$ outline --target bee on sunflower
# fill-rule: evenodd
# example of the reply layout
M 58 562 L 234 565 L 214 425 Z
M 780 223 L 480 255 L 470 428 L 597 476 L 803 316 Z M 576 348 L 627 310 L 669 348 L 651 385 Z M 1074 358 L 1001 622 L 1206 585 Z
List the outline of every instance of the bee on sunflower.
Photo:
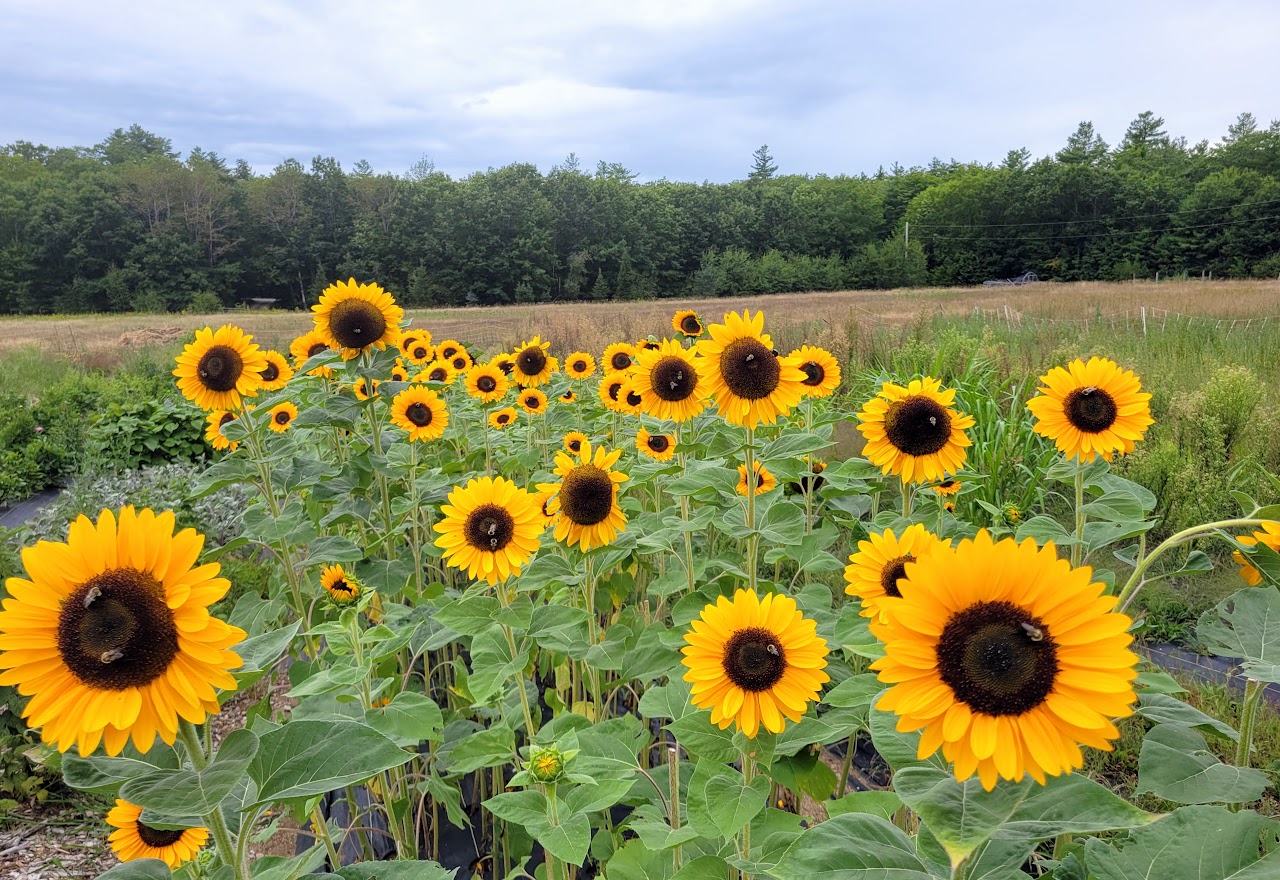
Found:
M 485 580 L 490 586 L 519 572 L 540 546 L 542 532 L 546 526 L 539 497 L 502 477 L 486 477 L 471 479 L 464 487 L 456 487 L 450 492 L 446 504 L 441 508 L 444 518 L 433 527 L 441 535 L 433 542 L 444 551 L 443 558 L 448 566 L 466 571 L 469 578 Z
M 927 530 L 922 523 L 907 527 L 899 536 L 890 528 L 880 533 L 870 532 L 867 540 L 858 541 L 858 551 L 849 557 L 849 564 L 844 568 L 845 593 L 858 598 L 862 602 L 861 617 L 873 617 L 882 614 L 881 607 L 886 599 L 892 600 L 901 597 L 899 582 L 905 575 L 905 566 L 940 548 L 949 548 L 950 544 Z
M 509 406 L 495 411 L 489 415 L 489 423 L 493 428 L 502 429 L 509 427 L 515 423 L 517 412 L 514 407 Z
M 695 338 L 701 336 L 705 329 L 699 317 L 694 310 L 677 310 L 672 317 L 671 324 L 675 332 L 690 338 Z
M 1086 363 L 1077 358 L 1065 368 L 1055 367 L 1039 378 L 1038 395 L 1027 402 L 1027 407 L 1037 418 L 1034 432 L 1052 440 L 1068 460 L 1074 458 L 1083 463 L 1100 457 L 1110 462 L 1114 455 L 1131 453 L 1152 422 L 1149 404 L 1151 394 L 1142 392 L 1139 377 L 1108 359 L 1093 357 Z
M 709 402 L 710 385 L 704 380 L 696 358 L 676 341 L 666 340 L 655 350 L 645 350 L 638 352 L 632 373 L 631 388 L 640 395 L 642 410 L 653 417 L 681 423 L 701 413 Z
M 347 573 L 341 563 L 323 567 L 320 578 L 320 584 L 334 603 L 340 605 L 350 604 L 359 599 L 362 589 L 360 584 L 351 574 Z
M 796 361 L 804 375 L 802 392 L 806 397 L 825 398 L 832 395 L 841 382 L 841 368 L 835 358 L 825 349 L 805 345 L 789 353 L 789 357 Z
M 484 403 L 492 403 L 503 399 L 508 392 L 510 383 L 506 375 L 497 367 L 492 364 L 481 364 L 471 368 L 467 375 L 465 382 L 466 390 L 470 396 Z
M 290 352 L 294 359 L 294 370 L 300 369 L 309 359 L 332 349 L 318 330 L 313 329 L 292 340 L 290 347 Z M 332 368 L 328 367 L 317 367 L 308 374 L 329 378 L 334 375 Z
M 664 462 L 669 461 L 674 457 L 677 447 L 677 441 L 675 435 L 665 434 L 652 434 L 642 427 L 637 431 L 636 446 L 640 452 L 657 461 Z
M 513 365 L 512 374 L 516 382 L 522 387 L 536 387 L 547 382 L 558 367 L 558 360 L 548 354 L 549 342 L 543 342 L 538 335 L 523 343 L 516 349 L 512 356 Z
M 593 356 L 585 352 L 578 351 L 571 354 L 565 359 L 564 372 L 570 379 L 579 380 L 589 378 L 595 373 L 596 363 Z
M 292 425 L 298 414 L 297 406 L 288 400 L 277 405 L 269 410 L 269 427 L 273 432 L 282 433 L 288 430 Z
M 223 427 L 238 418 L 234 413 L 224 410 L 216 410 L 206 415 L 206 422 L 205 439 L 215 451 L 229 451 L 234 452 L 239 446 L 241 442 L 229 440 L 223 433 Z
M 265 350 L 264 355 L 267 364 L 260 372 L 260 382 L 259 390 L 269 392 L 276 391 L 284 388 L 294 375 L 294 371 L 283 354 L 274 350 Z
M 741 316 L 732 312 L 725 315 L 724 324 L 713 324 L 708 329 L 709 337 L 697 342 L 697 351 L 706 367 L 709 389 L 716 402 L 720 416 L 730 423 L 752 430 L 761 423 L 774 424 L 779 416 L 785 416 L 802 399 L 804 374 L 792 358 L 780 357 L 774 349 L 771 337 L 763 332 L 764 316 L 762 310 L 753 315 L 745 309 Z
M 1280 522 L 1274 521 L 1263 521 L 1261 530 L 1253 532 L 1252 536 L 1240 536 L 1236 538 L 1239 543 L 1251 547 L 1256 546 L 1260 543 L 1275 551 L 1280 553 Z M 1250 586 L 1258 586 L 1262 580 L 1262 573 L 1245 556 L 1241 551 L 1235 550 L 1232 557 L 1234 562 L 1240 566 L 1240 576 Z
M 603 370 L 606 375 L 618 373 L 624 373 L 630 370 L 636 357 L 636 348 L 630 344 L 625 342 L 615 342 L 606 347 L 603 353 L 601 362 Z
M 876 707 L 897 714 L 899 731 L 921 731 L 919 754 L 922 760 L 941 749 L 960 782 L 977 775 L 984 789 L 992 790 L 1000 777 L 1017 783 L 1029 775 L 1043 786 L 1047 777 L 1070 773 L 1084 764 L 1081 744 L 1108 751 L 1120 733 L 1111 719 L 1132 715 L 1138 656 L 1129 649 L 1131 618 L 1113 610 L 1118 601 L 1086 566 L 1072 568 L 1051 543 L 1039 548 L 1032 539 L 995 541 L 984 529 L 975 537 L 906 564 L 900 598 L 885 606 L 885 619 L 871 621 L 872 632 L 884 642 L 885 656 L 870 665 L 890 687 Z
M 177 385 L 185 397 L 206 411 L 238 409 L 244 397 L 254 395 L 261 385 L 262 373 L 267 367 L 267 355 L 239 328 L 229 324 L 214 330 L 208 327 L 197 331 L 193 342 L 186 344 L 183 351 L 176 359 L 177 365 L 172 374 L 177 378 Z
M 67 542 L 42 541 L 21 552 L 27 578 L 10 577 L 0 623 L 0 686 L 12 686 L 30 699 L 22 713 L 29 726 L 41 729 L 42 740 L 64 752 L 75 743 L 84 757 L 102 745 L 108 755 L 118 755 L 131 737 L 138 751 L 148 753 L 157 737 L 172 746 L 182 719 L 197 725 L 221 710 L 215 688 L 233 691 L 238 685 L 229 671 L 242 665 L 232 648 L 245 638 L 245 632 L 211 615 L 208 608 L 224 597 L 230 587 L 216 563 L 196 566 L 205 538 L 190 528 L 175 532 L 175 514 L 125 506 L 117 514 L 103 509 L 96 522 L 83 515 L 70 524 Z
M 556 467 L 554 473 L 561 478 L 558 483 L 538 484 L 539 491 L 554 495 L 548 503 L 548 511 L 557 514 L 554 539 L 571 546 L 577 543 L 583 552 L 611 543 L 624 528 L 627 520 L 618 503 L 618 485 L 629 478 L 626 474 L 613 469 L 622 453 L 621 448 L 607 453 L 603 447 L 593 448 L 589 441 L 584 441 L 575 457 L 559 451 L 555 459 Z
M 444 402 L 434 390 L 417 385 L 409 387 L 396 394 L 392 400 L 390 415 L 391 423 L 407 432 L 409 440 L 414 442 L 440 439 L 449 422 L 449 414 Z
M 762 599 L 750 590 L 737 590 L 732 600 L 723 596 L 705 607 L 684 637 L 683 664 L 688 669 L 682 678 L 692 684 L 691 701 L 698 709 L 711 709 L 711 722 L 723 730 L 735 723 L 747 738 L 756 738 L 761 727 L 774 734 L 783 732 L 787 720 L 797 724 L 811 702 L 817 702 L 822 685 L 831 679 L 825 671 L 828 650 L 825 640 L 817 635 L 815 621 L 805 618 L 793 598 L 780 594 L 768 594 Z
M 548 403 L 546 395 L 540 390 L 536 388 L 525 388 L 520 395 L 520 406 L 528 415 L 542 415 L 547 411 Z
M 116 829 L 107 837 L 111 847 L 122 863 L 140 859 L 157 859 L 163 862 L 172 870 L 196 858 L 199 851 L 207 844 L 210 834 L 207 828 L 197 827 L 168 830 L 150 827 L 141 821 L 142 807 L 117 798 L 114 807 L 108 812 L 105 820 L 108 825 Z
M 737 486 L 737 493 L 745 497 L 753 490 L 756 496 L 765 494 L 773 490 L 777 484 L 776 477 L 757 460 L 754 464 L 754 478 L 751 482 L 752 485 L 748 485 L 748 471 L 745 463 L 738 465 L 740 480 Z
M 571 431 L 566 434 L 563 439 L 563 445 L 566 451 L 573 454 L 580 452 L 583 443 L 587 443 L 589 439 L 586 434 L 576 431 Z
M 341 350 L 343 360 L 352 360 L 371 347 L 382 351 L 389 345 L 398 348 L 401 336 L 400 325 L 404 319 L 404 312 L 391 295 L 376 283 L 359 284 L 352 278 L 345 282 L 340 281 L 327 287 L 312 310 L 316 330 L 329 346 Z
M 904 484 L 930 482 L 958 472 L 964 465 L 967 447 L 972 444 L 964 430 L 976 424 L 972 417 L 953 409 L 955 389 L 942 390 L 939 380 L 926 377 L 911 382 L 905 387 L 886 381 L 877 396 L 868 401 L 857 415 L 860 422 L 858 429 L 868 441 L 863 454 L 871 463 L 881 467 L 882 473 L 899 475 Z

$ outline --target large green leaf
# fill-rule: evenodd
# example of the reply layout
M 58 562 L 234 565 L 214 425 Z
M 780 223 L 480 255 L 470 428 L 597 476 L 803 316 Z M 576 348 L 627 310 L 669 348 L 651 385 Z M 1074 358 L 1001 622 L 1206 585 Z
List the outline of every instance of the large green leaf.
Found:
M 911 838 L 895 826 L 880 818 L 863 813 L 849 813 L 828 820 L 802 833 L 790 846 L 769 874 L 778 880 L 934 880 L 915 852 Z
M 95 755 L 84 758 L 69 752 L 62 759 L 63 780 L 70 786 L 78 790 L 114 794 L 123 783 L 161 769 L 179 770 L 176 754 L 168 748 L 154 748 L 144 759 Z
M 757 776 L 749 784 L 745 784 L 742 775 L 737 771 L 713 761 L 703 760 L 698 762 L 688 786 L 687 808 L 689 824 L 705 837 L 714 838 L 718 837 L 731 838 L 765 808 L 771 781 L 765 776 Z
M 249 730 L 233 730 L 224 740 L 213 759 L 202 771 L 184 770 L 158 770 L 129 780 L 121 786 L 120 797 L 132 803 L 140 805 L 154 814 L 177 817 L 204 816 L 214 811 L 242 777 L 259 748 L 259 738 Z
M 368 779 L 378 773 L 411 761 L 414 756 L 371 727 L 356 721 L 313 721 L 289 721 L 278 729 L 263 735 L 257 755 L 249 766 L 249 773 L 258 786 L 257 803 L 307 798 Z
M 172 874 L 166 863 L 160 860 L 147 858 L 132 861 L 117 865 L 109 870 L 98 876 L 97 880 L 170 880 Z
M 370 726 L 402 745 L 415 745 L 421 741 L 434 738 L 443 727 L 443 717 L 440 709 L 434 701 L 424 695 L 409 690 L 396 695 L 390 703 L 384 707 L 367 710 L 364 718 Z
M 334 874 L 312 874 L 306 876 L 314 878 L 332 878 L 336 876 L 348 880 L 453 880 L 457 871 L 442 867 L 437 862 L 422 860 L 398 860 L 394 861 L 377 861 L 361 862 L 343 867 Z
M 491 728 L 476 732 L 454 746 L 448 754 L 447 762 L 449 771 L 454 773 L 469 772 L 486 767 L 498 766 L 510 762 L 515 754 L 515 742 L 514 733 L 511 729 L 501 725 L 497 725 Z
M 1276 822 L 1251 811 L 1233 813 L 1221 807 L 1192 806 L 1182 808 L 1153 824 L 1130 832 L 1127 838 L 1109 844 L 1093 837 L 1085 842 L 1085 860 L 1091 880 L 1265 880 L 1273 880 L 1280 875 L 1280 846 L 1276 845 Z M 1271 843 L 1265 856 L 1262 851 L 1262 840 Z
M 1238 741 L 1240 735 L 1227 724 L 1164 693 L 1140 693 L 1136 713 L 1156 723 L 1168 723 L 1195 728 L 1204 733 L 1230 741 Z
M 1197 631 L 1198 636 L 1207 649 L 1220 655 L 1243 658 L 1243 673 L 1252 679 L 1270 682 L 1280 682 L 1280 590 L 1269 587 L 1247 588 L 1232 595 L 1201 617 Z
M 1269 776 L 1255 769 L 1234 767 L 1223 763 L 1207 749 L 1207 743 L 1202 735 L 1189 727 L 1169 724 L 1157 724 L 1147 735 L 1141 747 L 1137 793 L 1151 792 L 1164 799 L 1181 804 L 1248 803 L 1257 800 L 1269 783 Z

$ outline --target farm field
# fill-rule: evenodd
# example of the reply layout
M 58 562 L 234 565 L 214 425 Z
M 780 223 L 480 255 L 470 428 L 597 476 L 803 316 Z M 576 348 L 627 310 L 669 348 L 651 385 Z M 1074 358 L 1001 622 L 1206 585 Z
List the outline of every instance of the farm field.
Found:
M 318 319 L 300 312 L 0 319 L 0 500 L 70 482 L 58 500 L 19 531 L 0 535 L 0 572 L 67 597 L 59 606 L 15 580 L 0 618 L 0 663 L 7 685 L 68 688 L 73 697 L 33 696 L 28 733 L 15 690 L 0 687 L 0 792 L 13 817 L 0 820 L 0 851 L 26 841 L 22 877 L 64 858 L 86 877 L 113 864 L 104 818 L 124 830 L 115 880 L 149 880 L 222 863 L 225 877 L 304 876 L 329 864 L 351 876 L 588 878 L 812 877 L 856 852 L 867 870 L 938 879 L 1101 876 L 1167 847 L 1194 861 L 1213 827 L 1234 841 L 1233 864 L 1261 878 L 1280 857 L 1269 824 L 1279 815 L 1280 719 L 1273 703 L 1280 595 L 1280 282 L 1177 282 L 794 294 L 757 298 L 404 311 L 374 288 L 330 287 Z M 1144 658 L 1157 646 L 1189 650 L 1239 672 L 1220 685 L 1169 673 Z M 135 625 L 173 635 L 171 656 L 135 640 Z M 184 527 L 197 529 L 221 572 L 198 566 Z M 132 712 L 100 694 L 128 693 L 138 679 L 151 686 Z M 83 854 L 70 859 L 46 826 L 67 830 Z M 229 322 L 252 336 L 195 334 Z M 396 867 L 353 866 L 397 854 Z

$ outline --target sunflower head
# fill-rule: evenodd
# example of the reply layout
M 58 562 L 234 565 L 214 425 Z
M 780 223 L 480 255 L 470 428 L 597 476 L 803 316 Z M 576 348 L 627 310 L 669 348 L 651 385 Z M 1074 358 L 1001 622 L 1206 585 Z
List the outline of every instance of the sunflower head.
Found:
M 804 396 L 822 398 L 829 397 L 839 385 L 841 378 L 841 370 L 838 362 L 829 352 L 821 348 L 806 345 L 791 352 L 790 356 L 798 365 L 804 376 L 802 383 Z
M 647 337 L 639 340 L 635 343 L 635 348 L 637 353 L 647 350 L 656 350 L 660 347 L 660 343 L 655 339 L 651 337 Z
M 1007 503 L 1003 508 L 1002 512 L 1006 521 L 1011 524 L 1015 524 L 1022 520 L 1022 514 L 1018 507 L 1011 503 Z
M 268 350 L 263 353 L 267 364 L 259 373 L 261 381 L 260 390 L 269 392 L 283 389 L 294 375 L 294 371 L 283 354 L 274 350 Z
M 615 342 L 606 347 L 603 353 L 601 361 L 602 368 L 605 374 L 624 373 L 630 370 L 635 360 L 636 350 L 631 344 L 624 342 Z
M 753 429 L 761 423 L 774 424 L 779 416 L 787 414 L 803 397 L 803 375 L 794 359 L 778 355 L 769 336 L 763 333 L 764 314 L 745 311 L 741 315 L 726 313 L 723 324 L 713 324 L 708 328 L 710 337 L 698 341 L 698 352 L 705 362 L 709 389 L 716 401 L 720 415 L 730 423 Z
M 947 513 L 954 514 L 956 507 L 956 501 L 949 499 L 943 502 L 943 508 Z
M 536 387 L 545 383 L 558 368 L 558 361 L 548 353 L 549 343 L 541 341 L 539 335 L 521 344 L 512 354 L 513 369 L 512 374 L 516 382 L 522 387 Z
M 636 387 L 636 378 L 633 374 L 625 377 L 617 396 L 617 411 L 623 414 L 637 416 L 643 412 L 644 399 Z
M 576 401 L 576 395 L 572 388 L 566 390 L 560 395 L 559 400 L 566 403 L 570 403 Z
M 628 379 L 628 373 L 608 373 L 602 378 L 598 387 L 598 392 L 600 400 L 607 409 L 614 412 L 623 412 L 622 405 L 620 398 L 622 390 Z
M 408 432 L 409 440 L 414 442 L 440 439 L 449 423 L 449 414 L 444 402 L 434 390 L 418 385 L 411 385 L 394 396 L 391 406 L 391 424 Z
M 437 349 L 429 342 L 429 334 L 426 334 L 427 339 L 420 336 L 409 341 L 402 341 L 401 348 L 404 357 L 415 366 L 422 366 L 428 364 L 438 356 Z
M 1027 407 L 1037 418 L 1035 432 L 1052 439 L 1064 456 L 1086 462 L 1101 457 L 1110 462 L 1115 454 L 1128 454 L 1153 422 L 1149 405 L 1151 395 L 1141 391 L 1140 379 L 1131 371 L 1122 369 L 1112 360 L 1092 357 L 1087 363 L 1077 359 L 1065 367 L 1055 367 L 1040 378 L 1039 395 L 1028 402 Z
M 1249 547 L 1254 547 L 1260 543 L 1275 551 L 1280 553 L 1280 522 L 1274 521 L 1264 521 L 1260 530 L 1255 531 L 1251 536 L 1241 536 L 1236 539 L 1239 543 Z M 1241 551 L 1237 550 L 1233 552 L 1233 561 L 1240 566 L 1240 576 L 1250 586 L 1258 586 L 1262 580 L 1262 574 Z
M 506 375 L 497 367 L 492 364 L 480 364 L 471 368 L 467 375 L 465 383 L 468 394 L 484 403 L 492 403 L 503 399 L 508 392 L 510 383 Z
M 528 762 L 528 771 L 533 780 L 541 784 L 552 784 L 556 783 L 565 777 L 565 772 L 568 761 L 566 755 L 555 745 L 544 747 L 536 747 L 531 750 Z
M 513 372 L 515 368 L 515 363 L 512 354 L 500 354 L 492 359 L 491 364 L 501 370 L 505 375 L 510 376 Z
M 571 354 L 564 361 L 564 372 L 572 379 L 578 380 L 588 378 L 595 373 L 596 363 L 593 355 L 579 351 Z
M 207 327 L 197 332 L 194 341 L 187 344 L 176 360 L 177 365 L 173 372 L 179 388 L 187 398 L 206 411 L 238 409 L 243 397 L 256 393 L 262 383 L 262 373 L 267 367 L 267 356 L 241 329 L 228 324 L 215 330 Z
M 233 413 L 225 410 L 216 410 L 206 415 L 206 424 L 205 439 L 215 451 L 235 451 L 239 446 L 239 441 L 233 441 L 228 439 L 223 432 L 224 425 L 236 420 L 237 416 Z
M 347 573 L 340 563 L 323 568 L 319 582 L 334 603 L 340 605 L 350 604 L 358 600 L 362 592 L 361 584 L 351 574 Z
M 636 442 L 637 449 L 643 454 L 657 461 L 664 462 L 671 460 L 676 453 L 677 441 L 675 436 L 670 434 L 652 434 L 642 427 L 637 431 Z
M 389 374 L 389 381 L 393 382 L 406 383 L 409 381 L 409 372 L 404 362 L 402 357 L 398 357 Z
M 867 540 L 859 541 L 858 551 L 849 557 L 849 565 L 844 568 L 845 594 L 858 597 L 862 604 L 860 614 L 865 617 L 873 617 L 881 613 L 886 602 L 891 603 L 902 595 L 898 584 L 906 575 L 906 566 L 932 552 L 949 547 L 949 542 L 944 541 L 925 529 L 924 525 L 917 523 L 907 528 L 899 535 L 889 528 L 882 533 L 870 532 Z
M 676 341 L 664 340 L 656 350 L 643 350 L 637 353 L 631 379 L 631 387 L 640 397 L 643 411 L 656 418 L 683 422 L 699 414 L 707 406 L 710 387 L 704 376 L 707 366 Z
M 754 478 L 748 482 L 748 472 L 745 464 L 738 465 L 738 470 L 740 478 L 737 488 L 738 495 L 747 496 L 753 489 L 756 496 L 761 495 L 773 490 L 777 484 L 776 477 L 757 460 L 754 464 Z
M 168 830 L 149 827 L 141 821 L 142 807 L 117 798 L 114 807 L 108 812 L 105 822 L 115 829 L 108 838 L 112 849 L 122 862 L 144 859 L 157 859 L 166 863 L 171 870 L 195 858 L 201 848 L 207 844 L 209 836 L 208 828 L 198 827 Z
M 457 375 L 447 362 L 437 359 L 428 364 L 426 368 L 414 377 L 414 382 L 429 383 L 444 385 L 451 385 L 455 380 Z
M 294 339 L 290 345 L 290 352 L 294 359 L 294 369 L 300 369 L 310 358 L 331 350 L 325 338 L 319 331 L 313 329 Z M 333 370 L 329 367 L 318 367 L 310 371 L 309 375 L 323 376 L 327 378 L 333 376 Z
M 277 405 L 269 410 L 269 425 L 271 430 L 277 433 L 282 433 L 289 429 L 298 415 L 298 410 L 296 405 L 288 400 Z
M 677 310 L 672 317 L 671 324 L 674 331 L 689 338 L 695 338 L 701 336 L 705 329 L 696 312 L 692 310 Z
M 448 362 L 455 372 L 460 374 L 465 372 L 470 369 L 473 363 L 469 353 L 463 350 L 451 356 Z
M 617 502 L 617 486 L 628 479 L 627 475 L 613 469 L 623 450 L 617 449 L 608 453 L 602 446 L 594 449 L 589 441 L 584 441 L 576 456 L 557 452 L 555 473 L 561 478 L 559 483 L 539 484 L 538 490 L 554 495 L 548 505 L 549 512 L 558 514 L 555 529 L 555 539 L 569 545 L 578 544 L 583 552 L 611 543 L 625 527 L 626 517 Z
M 458 341 L 451 339 L 446 339 L 438 344 L 436 348 L 436 356 L 441 360 L 450 361 L 457 355 L 466 351 L 465 347 Z
M 960 480 L 953 478 L 948 478 L 933 487 L 933 492 L 940 496 L 952 496 L 958 494 L 962 487 Z
M 516 422 L 517 411 L 514 407 L 508 406 L 495 411 L 490 414 L 488 420 L 490 425 L 495 428 L 500 429 L 508 428 Z
M 530 415 L 540 415 L 546 412 L 548 404 L 547 396 L 540 390 L 536 388 L 526 388 L 521 391 L 519 399 L 520 405 L 525 412 Z
M 1050 543 L 1041 549 L 1030 538 L 1018 544 L 1011 537 L 995 543 L 985 529 L 952 549 L 943 548 L 907 564 L 899 599 L 885 605 L 885 617 L 871 622 L 872 631 L 884 642 L 885 656 L 871 665 L 890 688 L 880 699 L 876 708 L 897 713 L 899 731 L 921 730 L 919 753 L 922 760 L 941 748 L 960 782 L 977 774 L 984 788 L 991 791 L 999 777 L 1018 782 L 1028 775 L 1040 783 L 1083 766 L 1082 744 L 1108 750 L 1120 733 L 1110 719 L 1131 715 L 1138 657 L 1129 648 L 1131 619 L 1113 610 L 1118 602 L 1085 566 L 1073 570 Z
M 352 278 L 345 282 L 340 281 L 325 288 L 317 304 L 312 308 L 315 327 L 330 347 L 340 349 L 344 360 L 352 360 L 371 347 L 383 350 L 389 345 L 398 347 L 401 333 L 400 326 L 404 318 L 404 312 L 391 295 L 375 283 L 359 284 Z
M 794 494 L 808 494 L 817 491 L 825 481 L 821 475 L 825 470 L 827 466 L 826 462 L 808 455 L 803 457 L 807 467 L 807 472 L 801 475 L 798 482 L 788 484 L 788 490 Z
M 747 738 L 755 738 L 762 726 L 771 733 L 782 733 L 786 721 L 799 722 L 809 702 L 814 702 L 829 677 L 825 672 L 827 652 L 825 640 L 817 636 L 815 621 L 805 618 L 791 597 L 771 593 L 762 599 L 753 592 L 740 589 L 731 600 L 723 596 L 705 607 L 686 634 L 683 663 L 687 669 L 683 680 L 693 683 L 691 700 L 699 709 L 711 709 L 711 721 L 724 729 L 735 723 Z
M 923 483 L 942 479 L 959 471 L 963 466 L 970 441 L 965 431 L 975 424 L 973 418 L 952 408 L 955 389 L 942 390 L 938 380 L 926 377 L 904 387 L 886 382 L 876 396 L 866 403 L 858 416 L 858 429 L 867 440 L 863 454 L 872 463 L 881 467 L 882 473 L 899 475 L 904 483 Z
M 352 386 L 353 392 L 358 399 L 362 401 L 367 401 L 377 396 L 379 387 L 381 383 L 379 380 L 367 378 L 359 378 Z
M 434 543 L 444 550 L 444 559 L 449 566 L 465 570 L 469 577 L 483 580 L 492 585 L 520 571 L 540 545 L 542 531 L 546 525 L 539 497 L 502 477 L 486 477 L 470 480 L 465 487 L 454 487 L 442 509 L 444 518 L 433 527 L 440 535 Z
M 566 451 L 572 454 L 576 454 L 580 452 L 584 443 L 588 443 L 589 439 L 586 434 L 577 431 L 573 431 L 566 434 L 563 439 L 563 445 Z

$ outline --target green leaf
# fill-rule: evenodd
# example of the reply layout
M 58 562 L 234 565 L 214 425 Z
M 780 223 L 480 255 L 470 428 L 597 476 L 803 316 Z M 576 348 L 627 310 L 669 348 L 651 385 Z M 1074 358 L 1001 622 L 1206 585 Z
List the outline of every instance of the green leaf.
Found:
M 728 876 L 729 865 L 724 859 L 717 856 L 704 855 L 696 858 L 686 864 L 672 876 L 671 880 L 721 880 Z
M 556 826 L 547 826 L 538 830 L 534 836 L 552 855 L 570 865 L 581 866 L 585 859 L 590 842 L 590 824 L 586 815 L 574 814 L 562 819 L 561 824 Z
M 668 731 L 672 733 L 681 746 L 698 758 L 719 763 L 733 761 L 739 753 L 733 741 L 733 733 L 728 729 L 721 729 L 710 723 L 710 710 L 700 710 L 694 713 L 678 718 L 666 725 Z
M 184 770 L 160 770 L 129 780 L 120 788 L 120 797 L 156 814 L 177 817 L 209 814 L 215 810 L 241 779 L 260 748 L 258 737 L 249 730 L 234 730 L 225 738 L 213 759 L 202 771 Z
M 435 620 L 444 626 L 462 635 L 476 636 L 490 628 L 501 610 L 501 605 L 496 598 L 476 594 L 463 597 L 436 610 L 434 616 Z
M 1143 717 L 1157 723 L 1166 723 L 1192 727 L 1203 732 L 1226 740 L 1239 741 L 1239 734 L 1227 724 L 1164 693 L 1140 693 L 1136 712 Z
M 1191 806 L 1182 808 L 1147 827 L 1130 832 L 1128 836 L 1110 845 L 1096 838 L 1085 841 L 1085 860 L 1091 880 L 1270 880 L 1280 875 L 1280 848 L 1274 845 L 1276 822 L 1251 811 L 1233 813 L 1221 807 Z M 1262 857 L 1260 842 L 1265 837 L 1273 841 L 1268 853 Z
M 1164 799 L 1180 804 L 1247 803 L 1258 800 L 1269 783 L 1269 776 L 1255 769 L 1234 767 L 1223 763 L 1208 750 L 1204 736 L 1189 727 L 1170 724 L 1158 724 L 1145 736 L 1139 758 L 1139 778 L 1135 794 L 1151 792 Z
M 97 880 L 168 880 L 173 876 L 166 863 L 161 860 L 146 858 L 120 864 L 99 875 Z
M 509 728 L 497 724 L 497 726 L 476 732 L 453 747 L 448 755 L 447 762 L 450 772 L 457 773 L 471 772 L 486 767 L 498 766 L 512 761 L 515 754 L 515 743 L 514 732 Z
M 824 694 L 821 701 L 826 705 L 839 708 L 856 708 L 869 707 L 874 698 L 884 689 L 884 685 L 880 683 L 875 673 L 864 673 L 850 677 Z
M 365 720 L 369 726 L 402 745 L 415 745 L 421 741 L 433 739 L 443 727 L 443 716 L 437 704 L 425 695 L 409 691 L 405 691 L 395 696 L 387 706 L 366 711 Z
M 287 650 L 301 627 L 301 620 L 279 629 L 274 629 L 247 639 L 234 648 L 242 661 L 242 666 L 233 673 L 241 689 L 249 686 L 261 678 L 265 673 L 273 668 Z
M 1075 544 L 1075 538 L 1065 527 L 1054 518 L 1043 515 L 1038 515 L 1025 520 L 1018 528 L 1016 534 L 1016 540 L 1021 541 L 1029 537 L 1035 540 L 1037 544 L 1043 544 L 1051 542 L 1060 547 L 1065 547 Z
M 589 813 L 608 808 L 619 802 L 633 787 L 633 779 L 629 777 L 625 779 L 600 779 L 594 784 L 582 784 L 571 789 L 565 797 L 565 802 L 573 813 Z
M 1254 587 L 1241 590 L 1224 600 L 1200 618 L 1197 630 L 1199 638 L 1206 648 L 1214 653 L 1243 660 L 1243 673 L 1252 679 L 1269 682 L 1280 682 L 1280 590 L 1268 587 L 1258 588 Z
M 848 794 L 841 798 L 824 803 L 828 816 L 832 818 L 849 813 L 865 813 L 877 816 L 889 821 L 901 806 L 902 802 L 896 793 L 889 791 L 859 791 Z
M 434 861 L 420 860 L 396 860 L 394 861 L 376 861 L 356 863 L 339 869 L 335 875 L 345 880 L 453 880 L 456 870 L 446 869 Z M 333 874 L 326 874 L 319 877 L 333 877 Z
M 94 754 L 84 759 L 70 752 L 62 757 L 62 769 L 64 781 L 70 786 L 78 790 L 107 794 L 114 794 L 123 783 L 161 769 L 178 770 L 179 766 L 174 751 L 157 747 L 150 752 L 145 760 L 125 757 L 108 757 Z
M 635 809 L 627 823 L 627 827 L 634 831 L 649 849 L 659 851 L 689 842 L 698 837 L 698 832 L 687 824 L 678 829 L 673 829 L 660 809 L 655 804 L 643 804 Z
M 687 803 L 689 822 L 702 836 L 731 838 L 765 807 L 770 787 L 770 780 L 762 775 L 756 777 L 746 786 L 741 774 L 721 764 L 704 759 L 696 765 L 694 774 L 689 783 Z
M 519 791 L 501 793 L 485 801 L 482 805 L 496 816 L 504 821 L 530 828 L 536 827 L 548 820 L 548 802 L 546 796 L 540 791 L 530 789 Z
M 371 727 L 357 721 L 334 721 L 303 720 L 288 722 L 278 729 L 263 735 L 258 753 L 249 767 L 249 773 L 258 786 L 256 805 L 276 800 L 295 800 L 319 795 L 346 785 L 365 781 L 380 772 L 409 762 L 414 756 Z
M 863 813 L 848 813 L 831 819 L 803 832 L 787 850 L 770 873 L 777 880 L 935 880 L 915 852 L 911 838 L 895 826 L 880 818 Z

